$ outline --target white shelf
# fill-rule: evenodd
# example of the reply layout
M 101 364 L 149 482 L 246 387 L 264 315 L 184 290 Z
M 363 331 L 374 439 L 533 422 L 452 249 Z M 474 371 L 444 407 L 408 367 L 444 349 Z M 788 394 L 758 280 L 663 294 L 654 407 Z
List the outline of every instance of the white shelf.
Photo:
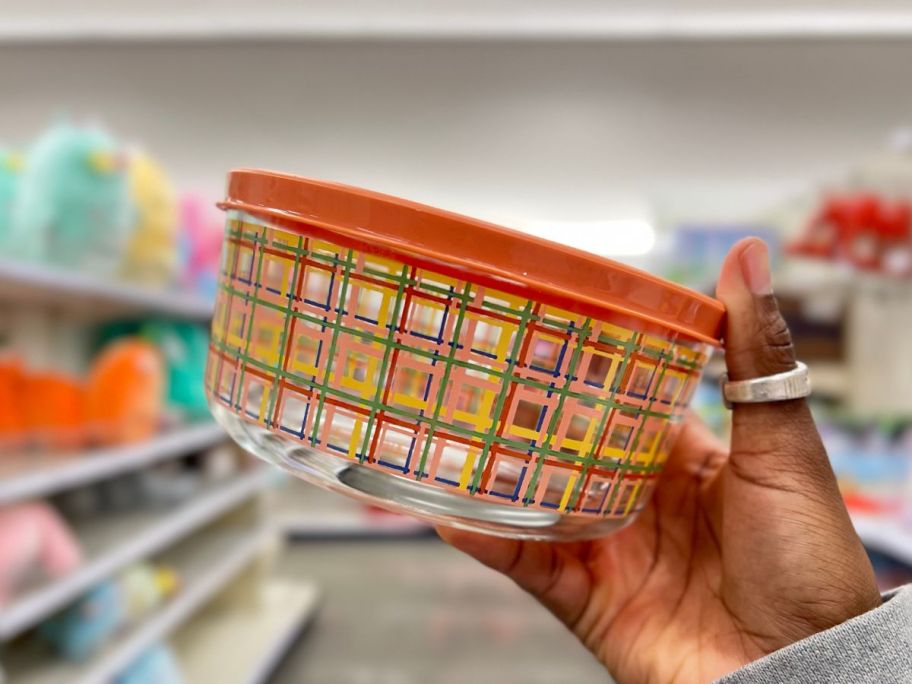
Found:
M 405 516 L 384 516 L 364 514 L 357 512 L 349 513 L 317 514 L 312 515 L 302 514 L 287 515 L 280 523 L 280 529 L 289 537 L 301 540 L 344 539 L 407 538 L 431 535 L 432 528 L 428 523 Z
M 11 679 L 18 684 L 107 684 L 120 672 L 147 649 L 167 636 L 192 616 L 248 565 L 265 546 L 267 535 L 261 530 L 218 529 L 200 535 L 182 548 L 165 556 L 164 560 L 176 569 L 181 579 L 181 587 L 178 594 L 138 624 L 117 636 L 89 661 L 84 663 L 73 663 L 46 657 L 34 658 L 18 666 L 14 661 L 10 667 Z M 228 651 L 233 651 L 240 644 L 232 643 Z
M 769 39 L 850 39 L 912 37 L 912 12 L 905 10 L 850 9 L 776 9 L 684 10 L 673 7 L 648 11 L 620 11 L 592 6 L 580 8 L 506 6 L 502 3 L 476 4 L 462 11 L 455 5 L 444 8 L 429 2 L 426 7 L 400 0 L 393 3 L 323 3 L 322 7 L 309 3 L 306 11 L 279 11 L 265 7 L 255 13 L 242 11 L 200 12 L 187 11 L 185 6 L 170 12 L 57 14 L 8 19 L 0 23 L 0 41 L 7 43 L 177 41 L 248 41 L 311 39 L 434 40 L 612 40 L 619 41 Z
M 228 438 L 223 429 L 214 422 L 183 426 L 164 433 L 144 443 L 73 453 L 48 454 L 30 453 L 4 455 L 0 461 L 0 505 L 29 498 L 48 495 L 142 468 L 161 461 L 182 456 L 216 445 Z
M 75 530 L 83 549 L 85 560 L 79 568 L 65 577 L 36 587 L 0 610 L 0 641 L 8 640 L 29 628 L 75 599 L 94 584 L 127 565 L 161 551 L 250 498 L 268 482 L 271 475 L 269 468 L 256 467 L 230 480 L 209 485 L 184 504 L 170 509 L 155 509 L 105 516 L 77 525 Z
M 810 369 L 810 375 L 813 391 L 823 396 L 839 399 L 845 399 L 848 395 L 850 388 L 848 369 L 843 364 L 830 362 L 826 363 L 816 363 Z
M 207 684 L 211 682 L 222 684 L 265 684 L 292 644 L 316 613 L 319 603 L 319 593 L 315 585 L 271 579 L 259 589 L 259 595 L 254 605 L 231 606 L 222 603 L 209 607 L 192 619 L 175 634 L 172 640 L 187 684 Z
M 912 527 L 903 527 L 899 521 L 888 517 L 853 513 L 852 520 L 858 534 L 865 546 L 871 550 L 884 554 L 904 563 L 912 565 Z
M 38 263 L 23 263 L 0 259 L 0 300 L 15 304 L 32 303 L 47 305 L 57 305 L 68 311 L 78 310 L 95 316 L 134 315 L 146 313 L 204 321 L 211 317 L 213 302 L 193 294 L 178 291 L 156 290 L 110 279 L 100 279 L 91 275 L 73 271 L 69 271 Z

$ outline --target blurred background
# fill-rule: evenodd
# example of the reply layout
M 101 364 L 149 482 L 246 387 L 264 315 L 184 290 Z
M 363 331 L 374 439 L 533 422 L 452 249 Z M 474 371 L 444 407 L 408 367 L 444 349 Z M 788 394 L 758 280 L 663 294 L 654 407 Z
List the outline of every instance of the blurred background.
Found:
M 208 417 L 201 384 L 222 228 L 217 202 L 229 168 L 262 167 L 355 184 L 477 216 L 615 258 L 711 293 L 721 257 L 739 237 L 758 234 L 772 245 L 777 292 L 815 386 L 813 405 L 848 505 L 884 588 L 912 580 L 912 305 L 912 100 L 907 71 L 912 59 L 912 3 L 751 0 L 621 3 L 590 0 L 269 0 L 251 1 L 7 0 L 0 9 L 0 583 L 0 669 L 8 682 L 221 682 L 414 683 L 497 679 L 504 682 L 605 681 L 603 670 L 555 621 L 516 588 L 442 545 L 427 527 L 288 480 L 237 451 Z M 700 393 L 698 411 L 724 436 L 729 426 L 715 386 L 722 366 L 716 358 Z

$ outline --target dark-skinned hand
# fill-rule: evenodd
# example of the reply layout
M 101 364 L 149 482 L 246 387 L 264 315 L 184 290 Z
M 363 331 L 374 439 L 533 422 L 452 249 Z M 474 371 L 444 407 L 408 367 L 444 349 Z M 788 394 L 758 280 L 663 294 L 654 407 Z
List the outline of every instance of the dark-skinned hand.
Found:
M 872 568 L 846 512 L 824 449 L 804 399 L 784 402 L 735 406 L 730 449 L 725 447 L 696 418 L 686 421 L 652 500 L 633 524 L 613 535 L 590 542 L 558 543 L 510 540 L 439 527 L 442 539 L 511 578 L 563 621 L 621 684 L 709 682 L 767 654 L 872 609 L 881 603 Z M 795 357 L 788 330 L 772 294 L 768 253 L 764 242 L 751 238 L 739 242 L 726 257 L 717 286 L 717 296 L 727 307 L 725 358 L 730 378 L 737 381 L 794 369 Z

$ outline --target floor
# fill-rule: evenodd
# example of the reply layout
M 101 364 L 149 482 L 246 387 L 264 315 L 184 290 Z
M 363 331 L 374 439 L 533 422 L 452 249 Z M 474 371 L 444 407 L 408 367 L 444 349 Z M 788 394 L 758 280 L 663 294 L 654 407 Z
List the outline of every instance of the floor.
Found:
M 611 680 L 590 654 L 552 616 L 510 582 L 430 537 L 422 540 L 340 542 L 328 541 L 294 543 L 282 561 L 279 571 L 293 577 L 316 579 L 323 591 L 323 606 L 314 624 L 300 639 L 270 682 L 276 684 L 436 684 L 474 683 L 575 684 L 603 683 Z

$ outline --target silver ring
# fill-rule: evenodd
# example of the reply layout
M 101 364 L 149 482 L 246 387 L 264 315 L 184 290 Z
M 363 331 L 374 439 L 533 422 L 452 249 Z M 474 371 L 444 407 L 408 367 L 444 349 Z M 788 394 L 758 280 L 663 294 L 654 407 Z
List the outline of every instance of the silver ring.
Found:
M 744 403 L 760 403 L 784 401 L 808 397 L 811 393 L 811 385 L 807 366 L 799 360 L 793 370 L 768 376 L 739 381 L 729 381 L 727 373 L 723 374 L 720 379 L 723 398 L 727 408 L 731 409 L 733 404 Z

